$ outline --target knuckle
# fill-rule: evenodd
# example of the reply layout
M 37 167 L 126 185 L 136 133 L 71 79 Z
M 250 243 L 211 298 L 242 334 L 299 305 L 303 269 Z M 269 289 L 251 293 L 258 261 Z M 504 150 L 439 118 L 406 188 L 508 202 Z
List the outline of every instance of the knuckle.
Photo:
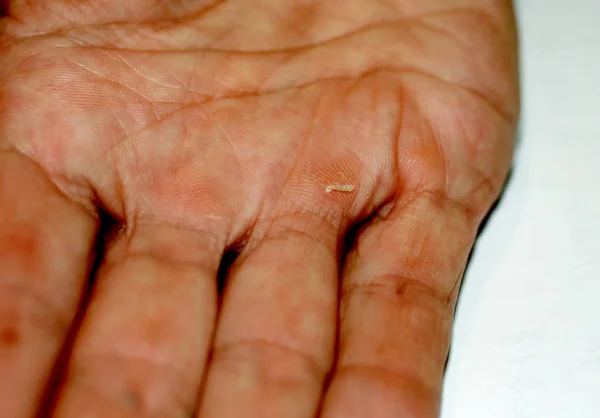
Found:
M 295 347 L 278 342 L 260 338 L 251 338 L 217 345 L 214 350 L 212 360 L 212 365 L 218 365 L 229 374 L 252 379 L 262 383 L 272 384 L 277 386 L 283 383 L 298 383 L 307 382 L 312 383 L 321 381 L 329 370 L 329 365 L 317 359 L 315 355 Z
M 451 296 L 443 293 L 436 287 L 426 283 L 422 280 L 417 279 L 401 274 L 386 274 L 375 276 L 364 282 L 343 284 L 341 290 L 341 299 L 343 303 L 347 303 L 350 298 L 357 296 L 362 297 L 373 298 L 391 303 L 408 307 L 412 310 L 418 310 L 428 312 L 436 316 L 444 316 L 452 313 Z

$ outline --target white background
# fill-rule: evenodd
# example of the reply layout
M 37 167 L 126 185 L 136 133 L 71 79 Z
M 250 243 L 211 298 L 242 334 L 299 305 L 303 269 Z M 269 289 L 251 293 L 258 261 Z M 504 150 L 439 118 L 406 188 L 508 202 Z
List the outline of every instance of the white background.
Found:
M 442 418 L 600 418 L 600 0 L 519 0 L 516 5 L 521 35 L 523 114 L 520 139 L 513 176 L 504 197 L 480 238 L 461 293 L 443 403 Z

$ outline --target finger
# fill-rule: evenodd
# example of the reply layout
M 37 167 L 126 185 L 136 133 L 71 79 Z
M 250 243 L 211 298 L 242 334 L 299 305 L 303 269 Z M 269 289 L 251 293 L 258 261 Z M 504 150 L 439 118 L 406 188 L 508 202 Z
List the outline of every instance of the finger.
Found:
M 477 222 L 458 204 L 435 193 L 420 193 L 398 202 L 387 218 L 367 227 L 360 235 L 356 245 L 349 256 L 342 279 L 339 359 L 332 382 L 325 399 L 323 418 L 407 417 L 430 418 L 438 416 L 443 371 L 447 357 L 455 297 L 459 282 L 476 233 Z
M 42 396 L 54 363 L 76 313 L 89 269 L 96 228 L 96 220 L 91 214 L 62 195 L 42 170 L 27 158 L 16 153 L 4 151 L 0 154 L 0 409 L 2 416 L 20 418 L 33 416 Z
M 248 418 L 252 417 L 311 418 L 315 416 L 325 377 L 331 365 L 335 335 L 337 281 L 338 269 L 337 257 L 338 227 L 319 214 L 303 212 L 279 216 L 267 229 L 259 244 L 235 266 L 231 274 L 225 295 L 205 390 L 201 403 L 201 418 Z
M 55 417 L 189 417 L 193 413 L 214 324 L 216 308 L 216 275 L 223 249 L 225 235 L 215 230 L 190 230 L 171 225 L 140 223 L 119 232 L 109 249 L 98 274 L 97 281 L 65 374 L 65 382 L 56 404 Z

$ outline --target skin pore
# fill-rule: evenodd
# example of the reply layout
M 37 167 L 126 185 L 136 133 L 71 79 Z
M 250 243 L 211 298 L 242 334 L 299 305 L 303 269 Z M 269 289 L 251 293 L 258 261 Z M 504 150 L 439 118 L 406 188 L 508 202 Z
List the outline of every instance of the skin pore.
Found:
M 509 168 L 518 113 L 517 44 L 511 3 L 505 0 L 131 0 L 8 0 L 0 23 L 0 377 L 0 405 L 6 417 L 111 417 L 290 418 L 437 417 L 458 287 L 479 225 L 500 191 Z M 228 270 L 224 290 L 219 292 L 216 281 L 224 254 L 237 255 Z

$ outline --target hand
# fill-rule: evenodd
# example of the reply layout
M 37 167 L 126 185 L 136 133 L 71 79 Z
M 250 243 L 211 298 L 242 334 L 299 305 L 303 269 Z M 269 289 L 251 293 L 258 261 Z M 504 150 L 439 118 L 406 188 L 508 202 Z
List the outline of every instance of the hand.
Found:
M 9 0 L 0 27 L 0 414 L 12 418 L 32 417 L 40 407 L 57 417 L 275 417 L 279 418 L 436 417 L 457 289 L 479 224 L 498 194 L 509 166 L 518 111 L 516 44 L 510 3 L 502 0 L 409 1 L 189 0 Z M 217 292 L 217 275 L 224 254 L 237 256 L 229 268 L 224 292 Z M 100 266 L 89 281 L 95 247 Z M 105 232 L 103 213 L 114 221 L 110 233 Z

